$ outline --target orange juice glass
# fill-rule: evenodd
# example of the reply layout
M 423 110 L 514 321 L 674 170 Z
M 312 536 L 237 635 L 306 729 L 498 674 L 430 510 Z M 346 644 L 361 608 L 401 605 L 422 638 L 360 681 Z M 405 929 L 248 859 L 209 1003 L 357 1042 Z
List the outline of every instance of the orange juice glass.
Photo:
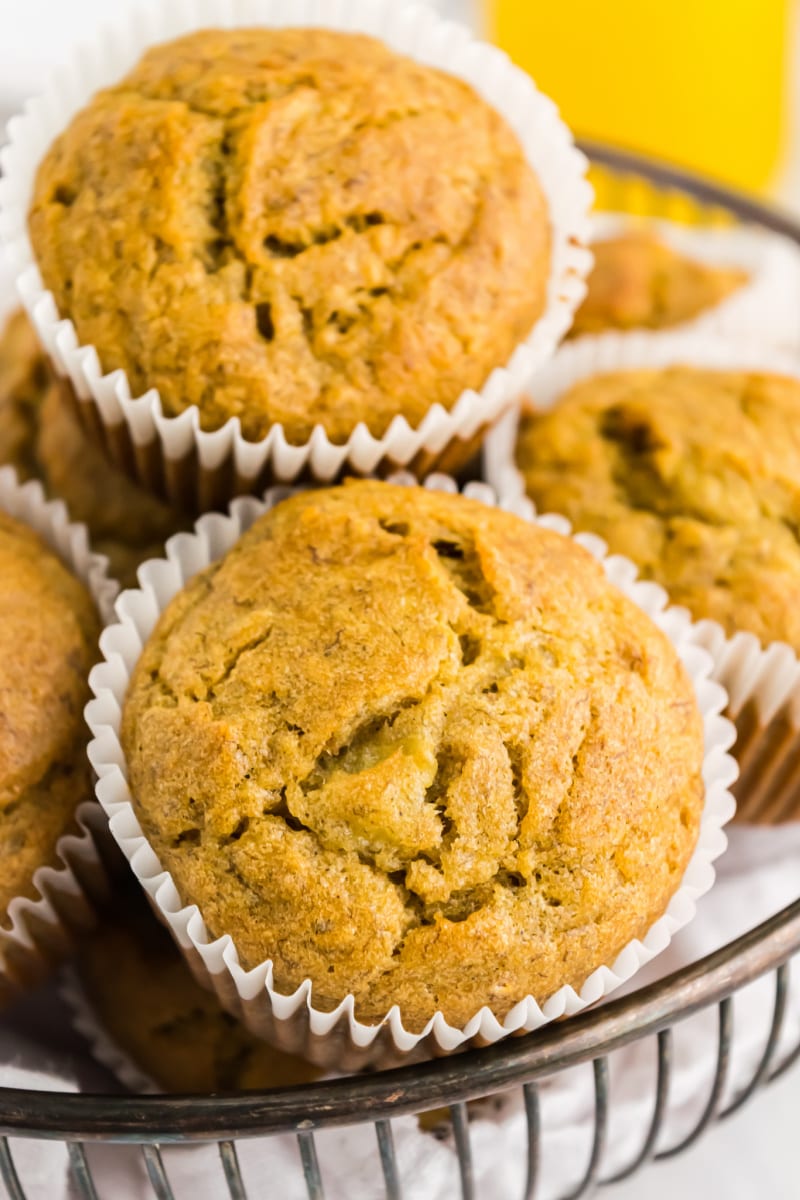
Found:
M 487 30 L 560 106 L 564 117 L 578 135 L 600 138 L 625 147 L 654 154 L 748 190 L 766 192 L 775 185 L 788 142 L 788 88 L 791 23 L 791 0 L 483 0 Z

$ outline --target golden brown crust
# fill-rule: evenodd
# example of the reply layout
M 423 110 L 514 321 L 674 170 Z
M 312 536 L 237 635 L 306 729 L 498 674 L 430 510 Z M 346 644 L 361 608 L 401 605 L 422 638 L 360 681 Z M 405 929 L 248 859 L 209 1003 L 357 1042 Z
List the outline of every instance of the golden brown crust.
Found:
M 0 336 L 0 463 L 14 465 L 21 479 L 39 478 L 51 497 L 64 499 L 73 520 L 87 524 L 95 551 L 108 556 L 111 574 L 125 586 L 135 586 L 136 570 L 142 561 L 161 554 L 165 540 L 174 533 L 189 527 L 191 521 L 136 485 L 112 466 L 83 430 L 66 393 L 67 385 L 59 383 L 50 371 L 27 316 L 21 310 L 11 316 Z
M 70 828 L 76 807 L 92 795 L 86 751 L 87 734 L 82 711 L 89 696 L 88 673 L 96 657 L 100 626 L 90 594 L 29 528 L 0 512 L 0 781 L 0 921 L 5 921 L 8 903 L 17 895 L 36 896 L 31 877 L 38 867 L 56 862 L 55 843 Z
M 730 634 L 745 629 L 765 642 L 784 641 L 800 652 L 800 381 L 774 375 L 675 367 L 667 369 L 617 372 L 578 383 L 550 410 L 523 417 L 516 455 L 528 492 L 540 510 L 564 513 L 577 528 L 597 532 L 613 550 L 631 557 L 646 577 L 664 584 L 674 602 L 687 606 L 697 618 L 713 618 Z
M 550 257 L 549 219 L 543 194 L 516 138 L 504 120 L 462 81 L 404 58 L 370 38 L 321 30 L 206 30 L 151 49 L 121 84 L 96 96 L 51 148 L 38 173 L 29 229 L 44 279 L 84 343 L 96 345 L 105 369 L 125 368 L 136 393 L 155 385 L 170 415 L 198 404 L 204 428 L 214 429 L 236 415 L 247 438 L 260 439 L 279 421 L 291 441 L 304 442 L 318 422 L 335 441 L 346 440 L 360 420 L 381 436 L 398 413 L 416 426 L 435 402 L 450 408 L 465 388 L 482 386 L 494 367 L 504 364 L 544 309 Z
M 215 997 L 199 986 L 166 932 L 136 897 L 125 895 L 115 912 L 80 946 L 76 966 L 81 983 L 100 1025 L 141 1070 L 167 1092 L 179 1093 L 206 1093 L 274 1088 L 311 1082 L 322 1073 L 303 1059 L 278 1051 L 253 1037 L 242 1025 L 222 1009 Z
M 719 304 L 748 282 L 748 274 L 740 269 L 714 266 L 691 259 L 675 251 L 654 234 L 644 229 L 631 228 L 618 236 L 594 242 L 592 248 L 596 261 L 588 280 L 588 292 L 576 315 L 568 337 L 602 333 L 609 330 L 666 329 L 694 319 Z
M 528 992 L 543 1001 L 563 984 L 578 985 L 662 914 L 695 845 L 702 805 L 702 726 L 691 685 L 671 645 L 642 612 L 607 582 L 600 566 L 574 542 L 471 500 L 373 482 L 291 498 L 263 517 L 223 560 L 195 578 L 169 605 L 136 667 L 125 706 L 122 733 L 138 819 L 186 902 L 198 902 L 213 936 L 230 931 L 246 967 L 273 958 L 277 988 L 288 992 L 310 976 L 317 1007 L 331 1008 L 353 991 L 359 1017 L 374 1022 L 398 1002 L 407 1027 L 419 1029 L 437 1008 L 461 1026 L 485 1003 L 502 1017 Z

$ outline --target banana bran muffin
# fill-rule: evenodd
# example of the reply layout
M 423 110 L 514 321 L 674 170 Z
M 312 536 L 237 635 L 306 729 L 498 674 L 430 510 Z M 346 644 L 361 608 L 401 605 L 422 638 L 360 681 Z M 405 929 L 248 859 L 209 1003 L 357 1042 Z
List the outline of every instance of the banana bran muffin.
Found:
M 135 394 L 156 386 L 169 416 L 197 404 L 203 429 L 215 429 L 238 416 L 245 437 L 256 441 L 281 422 L 289 442 L 304 443 L 318 423 L 334 441 L 346 441 L 360 421 L 380 437 L 399 413 L 416 427 L 435 403 L 450 409 L 466 388 L 480 388 L 531 330 L 545 307 L 550 265 L 550 220 L 544 195 L 516 137 L 503 118 L 461 80 L 397 54 L 372 38 L 324 29 L 203 30 L 150 49 L 121 83 L 99 93 L 53 144 L 40 167 L 29 217 L 30 236 L 43 277 L 63 315 L 72 318 L 82 343 L 96 345 L 104 369 L 125 368 Z
M 576 314 L 569 338 L 615 330 L 646 329 L 658 330 L 670 328 L 692 320 L 718 305 L 746 284 L 749 277 L 745 270 L 707 264 L 683 255 L 647 229 L 632 228 L 616 236 L 591 242 L 595 263 L 589 276 L 587 294 Z
M 159 554 L 167 537 L 191 526 L 190 520 L 136 485 L 110 463 L 81 426 L 62 383 L 51 372 L 27 315 L 21 310 L 11 316 L 0 334 L 0 465 L 14 465 L 21 480 L 39 478 L 50 497 L 65 501 L 72 520 L 87 524 L 95 551 L 108 557 L 111 573 L 124 587 L 135 586 L 136 570 L 142 561 Z
M 89 697 L 88 673 L 96 659 L 100 624 L 90 593 L 28 527 L 0 511 L 0 698 L 0 924 L 9 927 L 8 906 L 16 896 L 37 897 L 32 875 L 41 865 L 57 865 L 56 843 L 72 826 L 77 805 L 93 796 L 86 748 L 88 734 L 82 710 Z
M 169 1093 L 204 1093 L 268 1089 L 310 1082 L 322 1073 L 303 1059 L 278 1051 L 252 1036 L 242 1025 L 222 1009 L 216 999 L 196 982 L 170 937 L 140 898 L 127 892 L 120 893 L 118 904 L 94 933 L 82 941 L 74 967 L 94 1014 L 117 1046 L 129 1056 L 142 1072 Z
M 565 514 L 577 529 L 598 533 L 613 551 L 633 559 L 644 576 L 665 586 L 673 602 L 687 606 L 696 618 L 713 618 L 729 635 L 743 630 L 755 634 L 764 645 L 780 640 L 800 652 L 800 380 L 773 374 L 676 366 L 662 369 L 620 371 L 576 383 L 550 410 L 526 413 L 521 420 L 516 456 L 528 493 L 540 510 Z
M 211 937 L 231 932 L 245 968 L 273 959 L 276 989 L 288 992 L 310 977 L 315 1007 L 330 1010 L 351 992 L 359 1019 L 376 1023 L 397 1003 L 407 1029 L 419 1031 L 436 1009 L 460 1027 L 484 1004 L 501 1018 L 528 993 L 542 1002 L 566 983 L 576 987 L 658 919 L 677 888 L 697 839 L 704 798 L 702 724 L 692 686 L 671 644 L 644 613 L 607 581 L 601 566 L 574 541 L 464 497 L 364 481 L 291 497 L 263 516 L 224 558 L 192 579 L 164 611 L 134 671 L 123 713 L 122 736 L 136 816 L 185 903 L 198 903 Z

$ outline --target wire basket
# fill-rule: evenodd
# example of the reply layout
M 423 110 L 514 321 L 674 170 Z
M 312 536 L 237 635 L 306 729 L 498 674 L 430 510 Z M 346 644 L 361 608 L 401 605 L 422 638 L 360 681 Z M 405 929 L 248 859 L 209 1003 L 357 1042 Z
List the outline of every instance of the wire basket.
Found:
M 449 1110 L 449 1133 L 457 1158 L 462 1200 L 480 1200 L 471 1146 L 469 1102 L 517 1090 L 524 1106 L 526 1175 L 521 1200 L 535 1200 L 539 1193 L 543 1133 L 539 1110 L 542 1083 L 579 1064 L 592 1064 L 593 1114 L 591 1143 L 581 1181 L 560 1199 L 579 1200 L 600 1185 L 629 1178 L 650 1160 L 676 1156 L 696 1142 L 710 1125 L 740 1109 L 758 1089 L 782 1075 L 800 1059 L 800 1047 L 779 1051 L 787 1010 L 791 959 L 800 953 L 800 900 L 712 955 L 630 995 L 536 1033 L 490 1047 L 394 1070 L 261 1093 L 174 1097 L 70 1094 L 0 1089 L 0 1175 L 11 1200 L 25 1200 L 29 1193 L 15 1166 L 8 1138 L 57 1139 L 66 1144 L 76 1193 L 87 1200 L 107 1200 L 97 1192 L 85 1143 L 121 1143 L 140 1147 L 153 1196 L 160 1200 L 175 1200 L 161 1148 L 165 1144 L 216 1144 L 220 1158 L 220 1197 L 249 1198 L 237 1152 L 237 1140 L 288 1134 L 295 1137 L 308 1200 L 323 1200 L 325 1189 L 314 1133 L 336 1126 L 361 1126 L 364 1138 L 377 1139 L 375 1195 L 400 1200 L 404 1190 L 392 1132 L 392 1119 L 442 1108 Z M 714 224 L 754 223 L 800 242 L 800 225 L 751 200 L 664 165 L 591 143 L 586 144 L 601 205 Z M 649 1126 L 640 1146 L 623 1169 L 609 1177 L 603 1168 L 612 1102 L 609 1084 L 609 1056 L 621 1047 L 650 1042 L 656 1065 Z M 716 1010 L 717 1039 L 713 1079 L 699 1119 L 677 1143 L 660 1149 L 673 1072 L 674 1027 L 701 1010 Z M 755 1070 L 737 1094 L 725 1100 L 732 1049 L 734 995 L 769 973 L 774 981 L 769 1034 Z M 283 1195 L 279 1182 L 268 1195 Z

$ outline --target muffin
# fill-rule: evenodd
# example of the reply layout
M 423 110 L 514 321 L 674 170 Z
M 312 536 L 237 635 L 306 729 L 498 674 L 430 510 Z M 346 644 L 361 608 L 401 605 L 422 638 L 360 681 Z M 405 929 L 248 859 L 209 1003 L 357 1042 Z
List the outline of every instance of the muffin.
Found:
M 59 865 L 57 844 L 64 834 L 75 828 L 74 815 L 80 802 L 91 798 L 92 788 L 86 750 L 87 734 L 82 711 L 89 696 L 88 673 L 96 658 L 100 624 L 90 592 L 27 526 L 0 511 L 0 693 L 3 697 L 0 745 L 0 926 L 4 931 L 12 928 L 11 902 L 18 898 L 39 898 L 33 874 L 41 867 Z
M 661 330 L 684 324 L 715 308 L 750 282 L 748 272 L 737 267 L 717 265 L 693 259 L 671 246 L 648 225 L 632 224 L 615 235 L 593 241 L 594 267 L 589 276 L 587 295 L 578 310 L 568 337 L 572 338 L 614 330 L 648 329 Z M 713 242 L 715 233 L 708 235 Z
M 645 577 L 665 586 L 673 602 L 686 606 L 696 618 L 706 618 L 702 644 L 715 656 L 716 677 L 730 693 L 729 715 L 736 721 L 740 777 L 735 789 L 739 820 L 769 825 L 800 818 L 800 615 L 800 379 L 756 369 L 721 370 L 703 366 L 630 367 L 589 377 L 567 387 L 552 409 L 522 416 L 516 455 L 527 492 L 541 511 L 559 511 L 579 528 L 599 534 L 613 551 L 630 556 Z M 687 359 L 700 352 L 686 340 Z M 736 351 L 724 346 L 729 362 Z
M 114 912 L 81 944 L 74 967 L 82 990 L 99 1025 L 142 1074 L 167 1092 L 200 1094 L 227 1091 L 261 1090 L 312 1082 L 321 1072 L 301 1059 L 280 1052 L 253 1037 L 197 983 L 170 938 L 140 898 L 127 892 L 120 895 Z
M 136 817 L 161 865 L 171 874 L 183 904 L 198 904 L 211 939 L 231 933 L 244 969 L 272 960 L 275 989 L 286 994 L 310 979 L 315 1009 L 331 1011 L 350 995 L 360 1021 L 377 1023 L 397 1004 L 405 1029 L 419 1032 L 437 1011 L 459 1029 L 486 1004 L 501 1019 L 528 995 L 542 1002 L 566 984 L 575 987 L 653 925 L 677 890 L 696 842 L 703 805 L 703 726 L 693 687 L 675 649 L 645 613 L 608 581 L 601 566 L 575 541 L 461 496 L 363 481 L 291 497 L 262 516 L 223 558 L 201 572 L 167 605 L 132 673 L 120 733 Z
M 516 457 L 527 491 L 539 510 L 563 513 L 577 528 L 598 533 L 614 552 L 631 557 L 645 577 L 663 584 L 673 602 L 687 606 L 696 618 L 712 618 L 730 634 L 749 630 L 763 642 L 783 641 L 800 654 L 800 393 L 800 380 L 767 373 L 674 366 L 613 372 L 576 383 L 549 411 L 526 412 L 520 426 Z
M 333 442 L 344 443 L 361 422 L 378 438 L 400 414 L 415 428 L 435 404 L 450 410 L 466 389 L 479 388 L 528 335 L 545 308 L 551 261 L 550 219 L 544 194 L 516 136 L 502 117 L 462 80 L 402 56 L 373 38 L 328 30 L 255 28 L 198 31 L 150 49 L 122 82 L 97 94 L 53 143 L 39 168 L 29 213 L 29 234 L 41 274 L 62 315 L 72 319 L 81 343 L 96 346 L 105 371 L 124 368 L 135 395 L 157 387 L 164 413 L 173 416 L 197 405 L 202 429 L 213 431 L 235 416 L 245 438 L 257 442 L 279 423 L 289 443 L 304 444 L 318 424 Z
M 14 466 L 20 479 L 39 478 L 52 498 L 64 499 L 72 518 L 87 525 L 97 552 L 108 556 L 111 572 L 125 587 L 135 585 L 137 567 L 143 561 L 160 553 L 166 538 L 191 524 L 188 519 L 139 487 L 111 465 L 82 428 L 66 392 L 66 385 L 58 381 L 50 370 L 27 316 L 20 310 L 10 317 L 0 336 L 0 463 Z

